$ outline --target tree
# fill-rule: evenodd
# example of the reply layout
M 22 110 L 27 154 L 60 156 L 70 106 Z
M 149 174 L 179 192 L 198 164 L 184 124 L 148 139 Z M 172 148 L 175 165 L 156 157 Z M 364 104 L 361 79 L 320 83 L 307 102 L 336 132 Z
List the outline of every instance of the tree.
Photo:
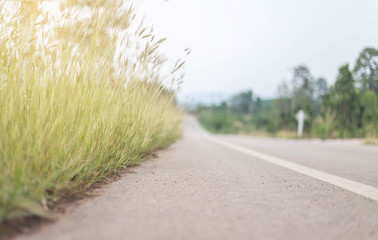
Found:
M 316 98 L 320 98 L 324 95 L 328 93 L 329 89 L 328 87 L 327 80 L 321 77 L 317 79 L 315 83 L 315 96 Z
M 352 133 L 357 126 L 358 122 L 358 117 L 360 110 L 359 98 L 355 88 L 355 82 L 353 78 L 352 73 L 349 69 L 349 65 L 347 64 L 339 68 L 339 73 L 336 81 L 334 86 L 329 95 L 331 99 L 327 102 L 332 105 L 331 107 L 335 115 L 335 120 L 336 126 L 339 130 L 340 136 L 344 137 L 346 133 Z
M 291 108 L 291 100 L 290 91 L 288 85 L 285 80 L 278 86 L 277 90 L 277 94 L 276 107 L 278 111 L 278 114 L 280 118 L 280 123 L 279 125 L 286 127 L 284 128 L 289 128 L 290 123 L 292 119 Z
M 262 101 L 260 97 L 257 97 L 255 103 L 253 105 L 253 113 L 254 115 L 258 114 L 263 110 Z
M 372 91 L 371 90 L 367 90 L 363 95 L 361 99 L 361 104 L 363 108 L 363 112 L 362 121 L 365 131 L 367 135 L 372 137 L 375 138 L 377 133 L 378 127 L 378 98 L 376 94 Z
M 251 90 L 244 92 L 242 92 L 232 97 L 231 102 L 231 112 L 238 114 L 251 115 L 252 113 L 253 98 L 253 94 Z
M 323 96 L 325 96 L 329 91 L 328 85 L 326 79 L 320 77 L 320 78 L 317 79 L 315 83 L 314 96 L 314 111 L 316 115 L 320 115 Z
M 313 102 L 314 86 L 314 78 L 307 67 L 303 65 L 298 65 L 300 66 L 295 67 L 293 73 L 292 84 L 291 113 L 295 113 L 299 108 L 310 110 L 312 106 Z
M 360 54 L 355 64 L 353 71 L 360 86 L 363 92 L 369 90 L 371 90 L 378 94 L 378 49 L 372 48 L 365 48 Z

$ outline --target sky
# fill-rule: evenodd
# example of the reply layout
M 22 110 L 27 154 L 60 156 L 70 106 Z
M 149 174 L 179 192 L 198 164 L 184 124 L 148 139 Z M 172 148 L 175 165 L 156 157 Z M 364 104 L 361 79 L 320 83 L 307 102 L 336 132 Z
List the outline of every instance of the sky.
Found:
M 225 97 L 243 90 L 252 89 L 256 95 L 265 98 L 275 97 L 278 84 L 284 80 L 290 80 L 291 71 L 296 65 L 303 64 L 307 65 L 315 77 L 325 77 L 331 85 L 335 82 L 339 66 L 349 63 L 352 67 L 360 51 L 367 46 L 378 47 L 378 0 L 233 0 L 144 0 L 139 7 L 138 11 L 145 15 L 147 25 L 153 25 L 157 36 L 168 38 L 163 49 L 169 57 L 176 58 L 187 48 L 191 48 L 192 52 L 188 59 L 186 66 L 186 77 L 180 93 L 181 99 L 199 101 Z

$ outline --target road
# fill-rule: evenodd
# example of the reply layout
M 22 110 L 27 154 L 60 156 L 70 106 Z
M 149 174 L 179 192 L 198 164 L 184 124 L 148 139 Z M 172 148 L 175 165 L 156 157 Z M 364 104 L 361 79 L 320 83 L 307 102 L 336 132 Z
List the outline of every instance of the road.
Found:
M 310 140 L 285 140 L 257 138 L 242 136 L 215 136 L 205 133 L 193 118 L 189 118 L 186 123 L 184 137 L 167 150 L 161 152 L 159 158 L 149 160 L 133 169 L 134 173 L 126 175 L 119 180 L 103 188 L 99 196 L 84 200 L 77 206 L 72 206 L 55 224 L 47 224 L 33 234 L 18 237 L 18 239 L 58 239 L 62 240 L 105 239 L 250 239 L 378 239 L 378 195 L 378 147 L 362 145 L 352 141 L 334 141 L 326 142 Z

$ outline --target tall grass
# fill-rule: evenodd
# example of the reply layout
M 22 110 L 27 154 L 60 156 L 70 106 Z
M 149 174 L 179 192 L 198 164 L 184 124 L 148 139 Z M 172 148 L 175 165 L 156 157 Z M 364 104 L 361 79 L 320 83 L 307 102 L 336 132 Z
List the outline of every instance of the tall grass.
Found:
M 167 146 L 180 135 L 180 115 L 174 104 L 174 91 L 168 90 L 161 84 L 164 79 L 174 79 L 181 62 L 176 63 L 171 74 L 164 74 L 161 70 L 166 60 L 157 48 L 164 40 L 156 40 L 148 30 L 135 24 L 135 18 L 132 7 L 127 7 L 119 0 L 100 1 L 87 7 L 83 15 L 83 1 L 61 3 L 61 16 L 55 21 L 45 12 L 38 2 L 15 3 L 11 6 L 1 5 L 0 34 L 0 211 L 0 221 L 11 219 L 33 214 L 44 215 L 46 200 L 57 198 L 62 190 L 71 190 L 83 185 L 89 186 L 119 168 L 139 161 L 144 154 L 160 147 Z

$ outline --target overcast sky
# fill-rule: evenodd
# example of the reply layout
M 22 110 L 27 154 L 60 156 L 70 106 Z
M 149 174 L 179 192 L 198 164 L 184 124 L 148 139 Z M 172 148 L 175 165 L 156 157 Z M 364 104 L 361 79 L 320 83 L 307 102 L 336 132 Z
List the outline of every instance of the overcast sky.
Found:
M 181 95 L 198 95 L 206 93 L 214 93 L 231 94 L 241 90 L 250 89 L 254 90 L 255 94 L 265 97 L 274 97 L 277 85 L 284 79 L 290 79 L 290 71 L 295 65 L 302 64 L 307 65 L 315 76 L 323 76 L 332 84 L 335 80 L 339 66 L 346 63 L 353 64 L 359 53 L 366 46 L 378 47 L 378 0 L 239 0 L 145 0 L 140 9 L 142 13 L 146 15 L 147 24 L 153 24 L 157 35 L 169 38 L 164 47 L 169 56 L 178 56 L 187 46 L 193 50 L 188 62 L 186 70 L 187 74 Z

